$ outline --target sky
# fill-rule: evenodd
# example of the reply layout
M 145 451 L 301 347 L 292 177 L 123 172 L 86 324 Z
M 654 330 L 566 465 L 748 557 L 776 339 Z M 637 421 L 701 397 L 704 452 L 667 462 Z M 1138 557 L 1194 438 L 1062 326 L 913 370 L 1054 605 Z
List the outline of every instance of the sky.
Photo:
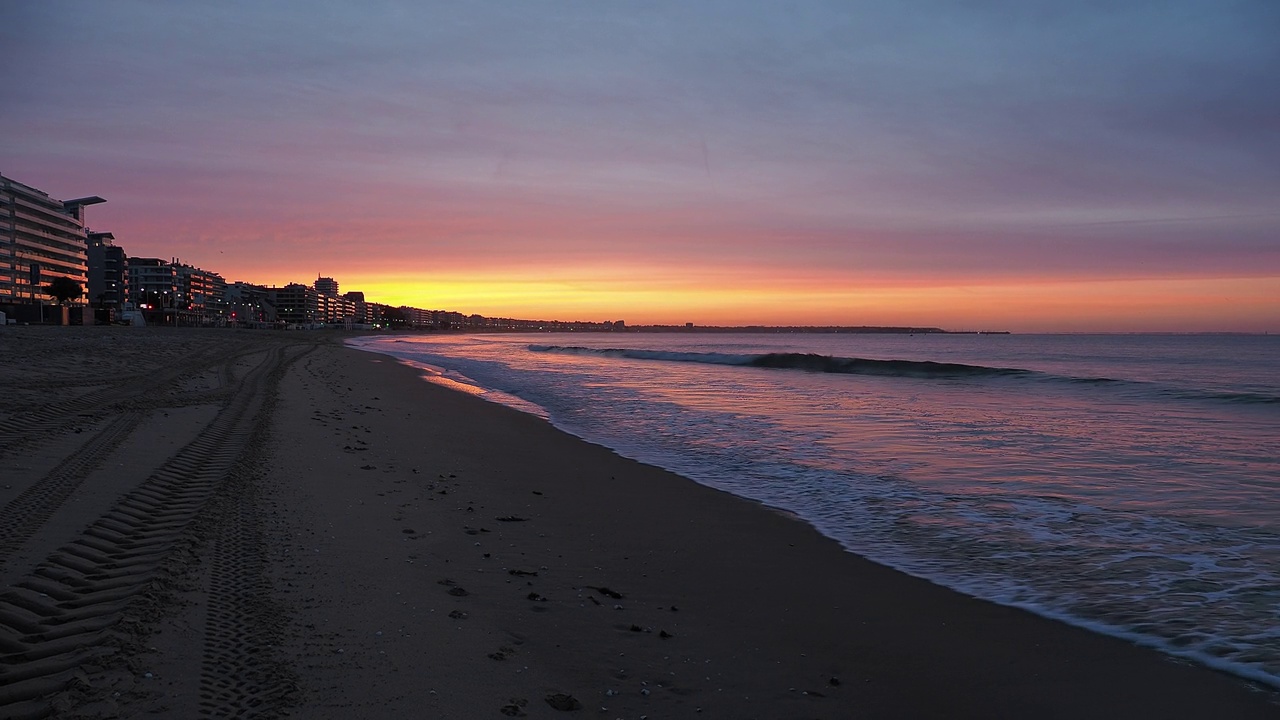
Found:
M 86 211 L 92 229 L 111 231 L 129 255 L 180 259 L 235 280 L 280 285 L 328 276 L 374 301 L 514 318 L 704 324 L 908 325 L 1012 331 L 1280 331 L 1280 3 L 1274 0 L 801 2 L 703 1 L 389 2 L 43 1 L 7 4 L 0 27 L 0 173 L 62 199 L 97 194 L 109 201 Z

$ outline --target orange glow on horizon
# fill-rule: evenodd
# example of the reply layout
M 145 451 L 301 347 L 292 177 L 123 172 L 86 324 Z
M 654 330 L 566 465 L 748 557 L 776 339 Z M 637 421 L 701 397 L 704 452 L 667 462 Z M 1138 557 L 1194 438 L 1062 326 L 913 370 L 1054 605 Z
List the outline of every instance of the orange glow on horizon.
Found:
M 892 325 L 935 326 L 953 330 L 1006 330 L 1026 332 L 1145 331 L 1193 332 L 1198 331 L 1274 332 L 1280 329 L 1280 277 L 1083 280 L 990 280 L 961 285 L 940 280 L 911 283 L 894 279 L 875 281 L 853 277 L 801 275 L 776 277 L 742 268 L 711 273 L 655 268 L 604 269 L 582 268 L 551 271 L 545 269 L 472 273 L 408 273 L 396 276 L 355 274 L 338 278 L 344 289 L 359 289 L 372 301 L 496 317 L 553 320 L 625 320 L 628 324 L 769 325 Z

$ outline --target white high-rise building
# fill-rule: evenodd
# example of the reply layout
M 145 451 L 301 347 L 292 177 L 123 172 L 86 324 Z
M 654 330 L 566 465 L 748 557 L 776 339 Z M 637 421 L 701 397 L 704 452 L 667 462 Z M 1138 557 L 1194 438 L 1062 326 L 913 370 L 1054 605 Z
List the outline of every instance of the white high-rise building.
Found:
M 106 201 L 96 196 L 60 201 L 39 190 L 0 175 L 0 305 L 27 305 L 52 301 L 43 288 L 56 278 L 69 278 L 84 289 L 87 282 L 87 243 L 84 222 L 84 206 Z

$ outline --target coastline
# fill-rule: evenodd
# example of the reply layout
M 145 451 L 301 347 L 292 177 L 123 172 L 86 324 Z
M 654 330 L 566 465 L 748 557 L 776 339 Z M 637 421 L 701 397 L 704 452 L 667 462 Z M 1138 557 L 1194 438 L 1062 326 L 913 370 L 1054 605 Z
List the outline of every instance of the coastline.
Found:
M 340 346 L 329 337 L 236 334 L 240 359 L 200 375 L 210 386 L 191 404 L 174 406 L 161 396 L 128 438 L 100 465 L 124 470 L 88 472 L 82 488 L 110 475 L 112 492 L 128 492 L 128 478 L 148 478 L 244 396 L 245 409 L 227 422 L 246 435 L 236 460 L 113 625 L 112 659 L 80 663 L 59 700 L 67 717 L 210 712 L 236 705 L 294 717 L 562 717 L 549 699 L 571 696 L 587 715 L 605 717 L 1280 717 L 1274 696 L 1220 673 L 1016 609 L 976 600 L 852 555 L 807 525 L 770 508 L 720 492 L 565 434 L 539 418 L 420 380 L 420 372 L 387 356 Z M 113 500 L 104 492 L 98 503 L 63 503 L 3 566 L 7 589 L 31 576 L 44 553 L 56 556 Z M 80 438 L 112 423 L 123 411 L 107 402 L 85 433 L 51 432 L 0 458 L 5 475 L 34 486 L 47 479 Z M 8 674 L 32 663 L 7 661 Z

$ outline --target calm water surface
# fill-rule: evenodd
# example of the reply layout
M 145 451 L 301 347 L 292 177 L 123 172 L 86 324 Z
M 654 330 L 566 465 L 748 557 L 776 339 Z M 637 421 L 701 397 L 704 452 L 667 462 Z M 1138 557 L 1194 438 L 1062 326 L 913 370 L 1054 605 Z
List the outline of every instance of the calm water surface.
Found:
M 433 377 L 544 417 L 571 433 L 705 484 L 788 510 L 859 554 L 968 593 L 1135 640 L 1280 687 L 1280 373 L 1276 372 L 1280 338 L 1272 336 L 733 335 L 616 333 L 363 338 L 353 343 L 416 364 Z

